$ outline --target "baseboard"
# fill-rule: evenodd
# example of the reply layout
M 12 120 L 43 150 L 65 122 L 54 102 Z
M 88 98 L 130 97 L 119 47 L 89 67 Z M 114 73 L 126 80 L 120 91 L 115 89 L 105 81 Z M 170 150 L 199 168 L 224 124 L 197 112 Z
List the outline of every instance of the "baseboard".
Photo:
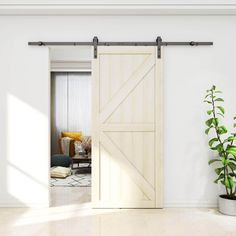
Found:
M 217 202 L 200 201 L 187 202 L 183 202 L 180 201 L 176 202 L 165 202 L 164 204 L 164 208 L 213 208 L 217 207 Z
M 217 207 L 217 203 L 209 202 L 205 201 L 207 202 L 201 201 L 200 203 L 199 201 L 193 202 L 183 202 L 177 201 L 179 202 L 165 202 L 164 204 L 164 208 L 213 208 Z M 0 201 L 0 208 L 46 208 L 50 207 L 50 204 L 48 203 L 9 203 L 1 203 Z

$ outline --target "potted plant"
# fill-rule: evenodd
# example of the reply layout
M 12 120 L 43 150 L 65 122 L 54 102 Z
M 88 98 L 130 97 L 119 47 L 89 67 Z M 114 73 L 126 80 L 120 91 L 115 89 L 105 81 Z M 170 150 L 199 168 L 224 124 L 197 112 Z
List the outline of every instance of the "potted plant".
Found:
M 224 214 L 231 215 L 236 215 L 236 147 L 235 143 L 236 137 L 236 131 L 229 134 L 227 128 L 223 125 L 221 123 L 222 118 L 224 118 L 225 111 L 222 105 L 224 101 L 220 95 L 223 93 L 215 88 L 217 87 L 213 85 L 211 89 L 207 90 L 204 102 L 209 103 L 210 108 L 207 112 L 209 119 L 205 123 L 207 127 L 205 131 L 206 135 L 213 135 L 209 141 L 209 146 L 211 150 L 217 152 L 217 157 L 209 161 L 209 165 L 214 163 L 216 165 L 215 172 L 217 176 L 215 183 L 220 183 L 224 186 L 225 194 L 220 195 L 218 199 L 219 211 Z M 236 122 L 232 125 L 236 128 Z M 236 120 L 236 117 L 233 118 Z

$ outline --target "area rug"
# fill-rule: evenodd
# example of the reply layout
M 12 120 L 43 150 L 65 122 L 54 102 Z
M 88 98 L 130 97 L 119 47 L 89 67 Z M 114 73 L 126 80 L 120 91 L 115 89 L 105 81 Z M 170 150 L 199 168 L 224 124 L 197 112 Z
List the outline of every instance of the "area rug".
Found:
M 63 179 L 59 178 L 52 178 L 50 179 L 50 183 L 51 187 L 91 187 L 91 173 L 79 173 L 75 171 L 72 171 L 72 175 L 69 176 Z

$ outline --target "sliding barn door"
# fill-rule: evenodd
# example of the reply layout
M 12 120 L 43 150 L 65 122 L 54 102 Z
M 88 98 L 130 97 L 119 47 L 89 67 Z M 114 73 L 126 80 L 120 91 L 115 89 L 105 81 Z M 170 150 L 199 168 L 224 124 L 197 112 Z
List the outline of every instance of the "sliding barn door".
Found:
M 93 60 L 92 71 L 92 124 L 92 196 L 93 206 L 99 208 L 158 208 L 162 207 L 162 145 L 161 119 L 162 115 L 161 106 L 161 59 L 157 59 L 156 51 L 156 47 L 115 46 L 106 47 L 98 47 L 98 58 Z

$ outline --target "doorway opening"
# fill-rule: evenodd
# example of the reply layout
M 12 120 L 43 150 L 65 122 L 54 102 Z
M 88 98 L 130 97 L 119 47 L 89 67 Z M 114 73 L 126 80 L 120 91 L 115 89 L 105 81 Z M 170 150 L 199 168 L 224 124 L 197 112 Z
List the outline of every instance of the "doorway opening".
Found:
M 51 51 L 51 143 L 50 188 L 51 205 L 56 206 L 78 204 L 76 205 L 91 203 L 91 118 L 91 64 L 89 60 L 85 60 L 85 56 L 89 57 L 90 50 L 88 48 L 77 51 L 76 59 L 71 57 L 75 56 L 74 49 L 72 54 L 68 49 L 59 48 Z
M 68 162 L 65 168 L 69 168 L 69 177 L 74 168 L 80 170 L 79 164 L 87 165 L 86 168 L 91 167 L 91 163 L 88 163 L 92 145 L 92 180 L 92 195 L 90 186 L 80 187 L 69 186 L 60 188 L 52 185 L 51 206 L 57 206 L 74 204 L 78 205 L 90 202 L 92 197 L 92 207 L 97 208 L 162 208 L 162 201 L 162 96 L 161 75 L 162 60 L 157 58 L 157 47 L 132 47 L 120 46 L 104 47 L 100 46 L 97 52 L 97 58 L 93 61 L 91 85 L 92 134 L 93 139 L 89 141 L 89 134 L 79 126 L 70 127 L 70 119 L 76 119 L 80 117 L 75 110 L 78 106 L 80 97 L 85 90 L 80 91 L 81 87 L 72 83 L 70 79 L 72 76 L 77 81 L 85 70 L 79 72 L 77 62 L 73 62 L 65 68 L 55 69 L 66 63 L 64 61 L 52 60 L 52 99 L 51 103 L 52 113 L 57 113 L 61 108 L 66 107 L 65 111 L 62 116 L 62 120 L 66 120 L 65 126 L 55 132 L 53 128 L 59 129 L 52 114 L 52 135 L 56 136 L 53 142 L 58 145 L 57 156 L 52 155 L 52 160 Z M 63 94 L 59 94 L 57 101 L 53 89 L 58 86 L 53 84 L 59 76 L 65 77 L 66 83 Z M 55 101 L 59 102 L 61 98 L 66 105 L 54 105 Z M 70 94 L 74 95 L 78 99 L 70 103 Z M 81 190 L 72 195 L 68 189 L 72 191 Z M 58 183 L 60 175 L 55 171 Z M 89 55 L 92 59 L 92 51 L 90 47 Z M 65 93 L 67 97 L 66 103 L 63 99 Z M 83 160 L 87 159 L 85 163 L 79 163 Z M 52 145 L 52 152 L 56 149 Z M 83 136 L 86 137 L 83 145 Z M 84 99 L 88 101 L 88 97 Z

